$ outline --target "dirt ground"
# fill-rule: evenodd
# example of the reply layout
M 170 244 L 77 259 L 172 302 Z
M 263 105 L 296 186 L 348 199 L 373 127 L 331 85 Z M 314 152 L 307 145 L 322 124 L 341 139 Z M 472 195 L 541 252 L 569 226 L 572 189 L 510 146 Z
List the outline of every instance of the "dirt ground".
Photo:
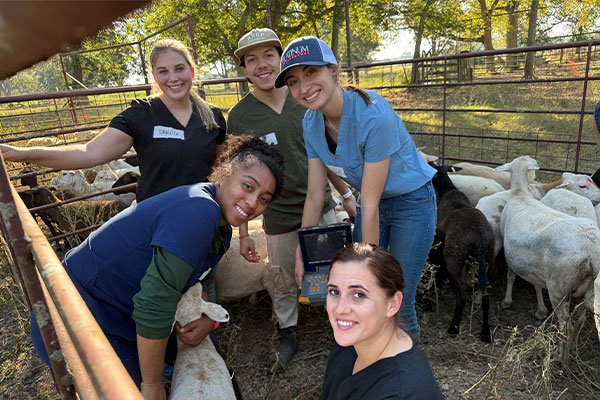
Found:
M 519 279 L 515 282 L 514 303 L 511 309 L 503 310 L 499 307 L 505 285 L 501 268 L 491 279 L 490 324 L 493 336 L 491 345 L 479 341 L 481 311 L 469 302 L 466 307 L 460 334 L 456 337 L 449 337 L 446 332 L 454 306 L 454 295 L 446 285 L 439 289 L 430 311 L 424 311 L 425 303 L 422 296 L 418 297 L 418 310 L 422 331 L 420 346 L 428 358 L 442 392 L 449 399 L 600 399 L 600 346 L 592 319 L 589 313 L 567 365 L 558 362 L 557 336 L 552 317 L 543 324 L 534 319 L 535 294 L 532 286 Z M 321 307 L 300 306 L 300 316 L 297 331 L 299 350 L 290 367 L 282 373 L 271 374 L 271 356 L 275 334 L 271 318 L 271 301 L 266 292 L 259 293 L 255 303 L 251 304 L 248 298 L 223 304 L 233 317 L 230 322 L 216 330 L 224 357 L 234 372 L 246 400 L 263 399 L 318 399 L 328 355 L 333 339 L 325 310 Z M 20 298 L 20 293 L 6 268 L 6 263 L 2 263 L 0 271 L 0 339 L 1 347 L 0 370 L 0 399 L 55 399 L 59 397 L 53 386 L 51 375 L 45 365 L 35 355 L 28 337 L 28 313 Z

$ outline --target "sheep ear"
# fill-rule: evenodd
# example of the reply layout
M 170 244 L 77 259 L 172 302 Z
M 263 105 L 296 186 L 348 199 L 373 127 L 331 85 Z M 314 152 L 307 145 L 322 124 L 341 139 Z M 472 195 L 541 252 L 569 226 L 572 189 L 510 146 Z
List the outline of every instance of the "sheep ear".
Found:
M 568 179 L 570 177 L 575 175 L 575 174 L 568 172 L 563 172 L 562 176 L 563 180 Z
M 538 170 L 540 169 L 539 165 L 536 164 L 534 165 L 527 166 L 529 167 L 526 169 L 531 170 Z
M 508 163 L 506 163 L 498 166 L 494 169 L 496 170 L 501 171 L 506 171 L 510 170 L 510 169 L 512 162 Z
M 211 319 L 215 321 L 221 322 L 225 322 L 229 321 L 229 315 L 227 311 L 221 306 L 217 304 L 209 302 L 204 302 L 204 308 L 203 312 Z
M 562 183 L 555 187 L 558 188 L 564 188 L 568 186 L 563 180 L 563 183 Z

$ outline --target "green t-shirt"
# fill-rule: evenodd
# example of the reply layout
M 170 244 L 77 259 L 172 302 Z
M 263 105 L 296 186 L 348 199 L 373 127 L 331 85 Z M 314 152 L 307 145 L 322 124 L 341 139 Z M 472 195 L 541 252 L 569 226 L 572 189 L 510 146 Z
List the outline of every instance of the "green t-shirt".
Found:
M 270 143 L 275 143 L 283 157 L 285 167 L 283 188 L 279 197 L 269 204 L 264 213 L 265 229 L 267 234 L 272 235 L 287 233 L 299 228 L 301 224 L 303 209 L 306 197 L 308 178 L 308 161 L 303 139 L 302 122 L 306 109 L 299 105 L 289 94 L 280 115 L 250 93 L 234 106 L 229 112 L 227 123 L 227 134 L 252 134 L 262 138 Z M 335 204 L 331 196 L 329 185 L 327 185 L 323 214 L 333 208 Z
M 132 317 L 136 324 L 136 331 L 140 336 L 150 339 L 161 339 L 170 335 L 174 322 L 177 305 L 182 296 L 182 291 L 193 272 L 193 266 L 174 254 L 158 246 L 153 246 L 153 257 L 145 275 L 142 279 L 139 292 L 133 297 L 134 307 Z M 208 249 L 211 254 L 224 253 L 223 240 L 224 228 L 220 227 L 218 232 Z M 207 292 L 204 283 L 215 269 L 210 272 L 202 281 L 203 291 Z

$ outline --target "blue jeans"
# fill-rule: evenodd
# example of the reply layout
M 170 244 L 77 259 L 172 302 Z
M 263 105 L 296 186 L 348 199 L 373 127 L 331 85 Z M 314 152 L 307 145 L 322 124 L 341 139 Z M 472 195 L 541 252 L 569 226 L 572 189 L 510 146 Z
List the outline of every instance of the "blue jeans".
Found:
M 402 267 L 406 287 L 403 292 L 403 305 L 400 311 L 401 318 L 407 330 L 419 330 L 415 307 L 415 298 L 419 282 L 434 238 L 437 218 L 435 193 L 432 183 L 428 183 L 410 193 L 390 198 L 379 200 L 379 226 L 380 234 L 379 245 L 394 254 Z M 362 241 L 362 219 L 359 201 L 353 234 L 353 241 L 358 242 Z

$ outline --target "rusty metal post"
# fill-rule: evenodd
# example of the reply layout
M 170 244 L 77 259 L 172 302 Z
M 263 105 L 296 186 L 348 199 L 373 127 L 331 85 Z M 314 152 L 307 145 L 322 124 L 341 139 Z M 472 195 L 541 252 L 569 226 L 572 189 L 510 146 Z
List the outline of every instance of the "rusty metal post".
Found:
M 446 124 L 446 119 L 447 97 L 447 59 L 445 56 L 444 61 L 444 73 L 443 96 L 443 109 L 442 114 L 443 119 L 442 124 L 442 150 L 441 154 L 442 164 L 445 162 L 445 158 Z
M 44 298 L 31 253 L 31 239 L 25 235 L 12 195 L 11 185 L 4 167 L 4 158 L 0 156 L 1 167 L 0 178 L 0 212 L 8 234 L 7 241 L 14 250 L 16 267 L 21 269 L 24 287 L 29 297 L 46 348 L 49 356 L 53 375 L 58 390 L 64 399 L 77 399 L 71 376 L 67 368 L 47 305 Z
M 59 54 L 59 58 L 63 75 L 64 80 L 67 91 L 70 91 L 71 89 L 69 85 L 68 80 L 66 69 L 63 61 L 63 57 L 62 54 Z M 71 110 L 72 119 L 75 124 L 78 123 L 76 113 L 74 109 L 75 108 L 72 97 L 69 97 L 68 100 L 69 106 Z
M 580 151 L 583 128 L 583 121 L 585 114 L 585 110 L 587 91 L 588 82 L 590 66 L 591 56 L 592 43 L 590 42 L 587 47 L 587 52 L 586 67 L 583 85 L 583 89 L 582 98 L 580 118 L 579 122 L 578 135 L 576 149 L 575 164 L 574 169 L 575 173 L 578 173 Z
M 6 226 L 5 227 L 4 223 L 1 217 L 0 220 L 0 229 L 2 236 L 0 239 L 4 248 L 7 253 L 7 257 L 10 257 L 9 261 L 14 281 L 19 285 L 24 295 L 25 302 L 27 306 L 30 313 L 32 312 L 32 306 L 31 301 L 27 292 L 26 292 L 22 274 L 16 263 L 16 255 L 14 250 L 9 241 L 3 239 L 9 237 Z
M 187 18 L 188 32 L 189 32 L 192 51 L 192 52 L 196 66 L 198 63 L 198 57 L 195 40 L 193 29 L 193 22 L 191 17 L 188 13 Z

